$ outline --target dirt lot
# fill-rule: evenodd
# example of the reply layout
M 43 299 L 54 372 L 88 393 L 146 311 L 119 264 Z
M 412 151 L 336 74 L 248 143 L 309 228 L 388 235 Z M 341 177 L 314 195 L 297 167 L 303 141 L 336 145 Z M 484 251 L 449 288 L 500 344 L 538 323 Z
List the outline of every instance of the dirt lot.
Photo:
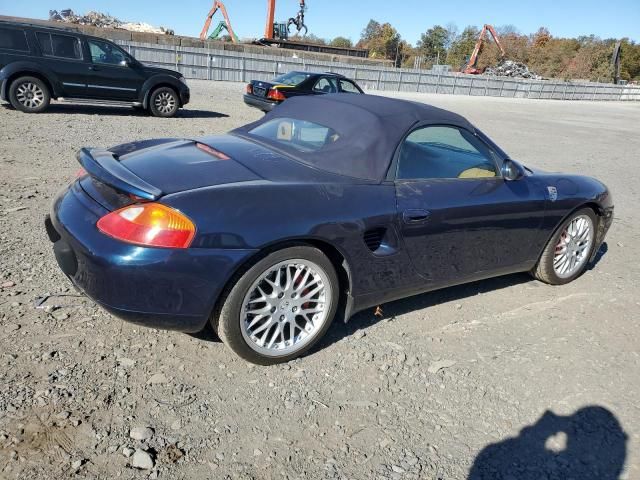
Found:
M 243 105 L 240 84 L 191 82 L 193 102 L 177 119 L 154 119 L 124 109 L 59 105 L 42 115 L 26 115 L 0 106 L 0 478 L 112 478 L 445 479 L 640 479 L 640 241 L 639 104 L 539 101 L 421 95 L 414 98 L 465 114 L 517 159 L 540 168 L 592 174 L 608 184 L 616 199 L 616 219 L 597 263 L 579 281 L 552 288 L 521 274 L 444 290 L 384 305 L 383 319 L 362 311 L 346 325 L 336 324 L 312 355 L 279 367 L 255 367 L 238 359 L 210 334 L 198 339 L 184 334 L 140 328 L 115 319 L 76 294 L 57 267 L 41 222 L 56 191 L 72 178 L 78 168 L 73 155 L 82 146 L 106 147 L 135 139 L 223 132 L 259 117 L 260 113 Z

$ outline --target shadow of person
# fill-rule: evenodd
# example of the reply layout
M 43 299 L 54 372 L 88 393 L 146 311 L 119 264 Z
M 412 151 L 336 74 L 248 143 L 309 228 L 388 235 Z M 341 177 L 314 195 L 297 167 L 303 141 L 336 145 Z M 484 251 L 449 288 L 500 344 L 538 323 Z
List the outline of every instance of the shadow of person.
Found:
M 534 425 L 523 428 L 518 437 L 508 439 L 485 447 L 476 458 L 468 476 L 468 480 L 611 480 L 619 478 L 625 463 L 627 436 L 615 416 L 608 409 L 598 406 L 587 406 L 568 416 L 559 416 L 548 410 Z

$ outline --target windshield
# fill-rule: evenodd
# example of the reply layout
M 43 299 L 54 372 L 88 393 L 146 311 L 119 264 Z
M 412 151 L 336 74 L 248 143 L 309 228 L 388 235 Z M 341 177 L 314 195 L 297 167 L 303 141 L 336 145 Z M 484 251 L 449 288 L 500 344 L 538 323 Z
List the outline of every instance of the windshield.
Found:
M 288 73 L 277 77 L 271 82 L 275 83 L 292 86 L 297 86 L 312 75 L 310 73 L 300 72 L 290 72 Z
M 282 146 L 294 149 L 299 152 L 316 152 L 321 150 L 325 147 L 334 144 L 341 136 L 331 128 L 315 123 L 308 121 L 289 118 L 276 118 L 250 130 L 248 133 L 276 143 Z

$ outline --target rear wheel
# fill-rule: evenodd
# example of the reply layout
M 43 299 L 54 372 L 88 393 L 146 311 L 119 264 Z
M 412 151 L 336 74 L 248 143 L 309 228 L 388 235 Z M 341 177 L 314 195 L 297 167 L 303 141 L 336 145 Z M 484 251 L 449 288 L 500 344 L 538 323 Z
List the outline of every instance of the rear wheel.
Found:
M 337 274 L 329 259 L 319 249 L 303 246 L 295 246 L 271 253 L 243 273 L 222 301 L 222 308 L 213 322 L 219 336 L 236 354 L 253 363 L 266 365 L 284 362 L 300 356 L 311 348 L 325 333 L 333 320 L 338 304 L 339 290 Z
M 584 208 L 571 215 L 558 229 L 546 246 L 533 272 L 534 277 L 546 283 L 557 285 L 569 283 L 583 273 L 587 266 L 595 245 L 595 237 L 597 222 L 597 217 L 591 208 Z
M 35 77 L 26 76 L 18 78 L 11 83 L 9 90 L 9 100 L 13 107 L 23 112 L 30 113 L 39 113 L 45 110 L 48 106 L 50 102 L 51 96 L 49 89 L 43 81 Z
M 160 87 L 153 91 L 149 99 L 149 109 L 154 116 L 159 117 L 171 117 L 176 114 L 180 106 L 179 99 L 176 91 L 169 87 Z

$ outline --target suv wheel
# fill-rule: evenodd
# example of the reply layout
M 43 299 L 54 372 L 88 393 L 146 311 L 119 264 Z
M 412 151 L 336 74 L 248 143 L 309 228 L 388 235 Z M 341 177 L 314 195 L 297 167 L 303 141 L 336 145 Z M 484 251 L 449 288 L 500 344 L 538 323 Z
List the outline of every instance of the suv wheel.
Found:
M 45 110 L 48 106 L 50 102 L 51 96 L 49 89 L 43 81 L 34 77 L 25 76 L 18 78 L 12 82 L 9 91 L 9 100 L 13 107 L 23 112 L 30 113 L 39 113 Z
M 152 92 L 149 101 L 149 108 L 152 114 L 157 117 L 171 117 L 175 115 L 179 108 L 179 99 L 177 93 L 171 87 L 160 87 Z

